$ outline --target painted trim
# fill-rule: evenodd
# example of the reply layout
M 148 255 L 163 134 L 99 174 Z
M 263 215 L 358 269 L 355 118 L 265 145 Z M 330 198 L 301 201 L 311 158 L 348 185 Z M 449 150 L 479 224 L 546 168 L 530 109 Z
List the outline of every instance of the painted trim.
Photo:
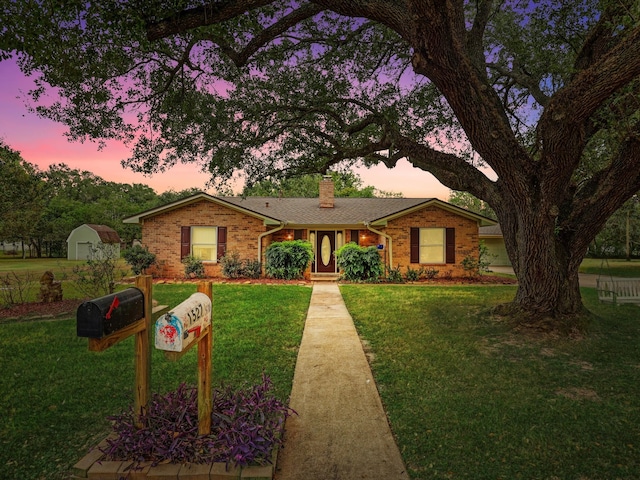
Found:
M 477 221 L 479 226 L 489 226 L 496 225 L 498 222 L 494 220 L 475 213 L 460 207 L 442 201 L 438 199 L 430 199 L 430 200 L 394 213 L 385 217 L 374 220 L 368 223 L 378 226 L 386 226 L 389 221 L 406 215 L 430 206 L 434 206 L 458 215 Z
M 386 238 L 388 243 L 389 261 L 389 266 L 393 268 L 393 252 L 392 254 L 393 247 L 392 249 L 393 245 L 392 237 L 389 235 L 383 232 L 377 230 L 371 227 L 368 222 L 363 222 L 365 227 L 370 231 Z
M 268 235 L 275 233 L 281 230 L 287 225 L 286 222 L 282 222 L 279 226 L 274 229 L 261 233 L 258 237 L 258 260 L 261 264 L 261 270 L 262 268 L 262 239 Z
M 246 214 L 263 220 L 264 225 L 280 225 L 282 222 L 274 218 L 263 215 L 248 209 L 243 208 L 217 197 L 212 196 L 205 193 L 201 193 L 185 198 L 166 205 L 154 208 L 123 219 L 123 223 L 128 224 L 140 224 L 145 219 L 174 210 L 181 208 L 188 205 L 202 201 L 208 201 L 220 205 L 238 212 Z

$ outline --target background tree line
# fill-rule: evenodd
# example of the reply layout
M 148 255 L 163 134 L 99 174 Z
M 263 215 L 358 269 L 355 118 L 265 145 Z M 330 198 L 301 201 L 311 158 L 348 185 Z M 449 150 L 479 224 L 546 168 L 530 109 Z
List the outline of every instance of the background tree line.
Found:
M 85 223 L 107 225 L 115 230 L 126 245 L 130 246 L 135 238 L 140 239 L 140 226 L 122 223 L 122 218 L 198 193 L 200 189 L 192 188 L 179 191 L 170 190 L 159 194 L 147 185 L 110 182 L 90 172 L 73 169 L 65 164 L 53 164 L 45 171 L 23 159 L 20 154 L 0 141 L 0 241 L 21 244 L 20 254 L 35 257 L 66 257 L 66 240 L 73 229 Z M 240 195 L 253 196 L 318 197 L 320 175 L 305 175 L 297 178 L 265 179 L 245 187 Z M 351 172 L 332 172 L 337 197 L 398 197 L 402 194 L 381 191 L 371 186 L 364 186 L 360 177 Z M 218 191 L 222 195 L 233 195 L 230 189 Z
M 23 256 L 29 255 L 36 257 L 48 256 L 59 257 L 66 255 L 66 240 L 73 229 L 86 223 L 107 225 L 117 231 L 123 241 L 128 245 L 136 238 L 140 238 L 140 227 L 136 225 L 126 225 L 121 222 L 124 217 L 194 194 L 198 189 L 188 189 L 177 192 L 171 190 L 158 195 L 152 188 L 142 184 L 129 184 L 106 181 L 90 172 L 73 169 L 64 164 L 53 164 L 45 172 L 23 159 L 19 153 L 0 141 L 0 241 L 20 244 Z

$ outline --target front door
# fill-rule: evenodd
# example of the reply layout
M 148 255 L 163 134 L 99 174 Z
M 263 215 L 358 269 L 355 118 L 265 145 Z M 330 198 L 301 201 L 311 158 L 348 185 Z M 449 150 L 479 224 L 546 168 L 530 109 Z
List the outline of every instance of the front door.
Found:
M 317 254 L 316 263 L 316 273 L 336 273 L 334 252 L 335 248 L 335 231 L 318 231 L 316 237 L 316 250 Z

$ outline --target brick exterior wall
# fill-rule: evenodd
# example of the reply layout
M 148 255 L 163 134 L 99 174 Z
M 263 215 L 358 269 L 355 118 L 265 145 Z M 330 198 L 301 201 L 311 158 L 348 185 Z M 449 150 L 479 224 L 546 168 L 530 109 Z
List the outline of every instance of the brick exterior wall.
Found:
M 393 267 L 401 266 L 401 271 L 405 273 L 407 266 L 413 269 L 417 269 L 421 266 L 435 268 L 439 272 L 438 276 L 463 276 L 465 272 L 461 263 L 466 256 L 470 256 L 478 260 L 479 252 L 478 226 L 476 221 L 437 207 L 430 206 L 390 221 L 385 229 L 379 229 L 393 238 Z M 426 228 L 430 227 L 447 228 L 455 227 L 455 264 L 410 264 L 410 227 Z
M 477 260 L 479 252 L 478 226 L 476 221 L 434 206 L 431 206 L 389 221 L 387 227 L 376 228 L 392 237 L 393 267 L 400 266 L 403 274 L 408 266 L 417 270 L 420 266 L 436 268 L 440 276 L 461 276 L 465 273 L 460 262 L 469 255 Z M 241 259 L 256 259 L 258 255 L 258 236 L 274 227 L 265 227 L 262 220 L 241 213 L 227 207 L 203 200 L 145 219 L 142 225 L 142 244 L 157 256 L 158 265 L 151 273 L 157 276 L 175 278 L 184 278 L 184 266 L 181 262 L 180 253 L 180 242 L 181 226 L 222 226 L 227 228 L 227 253 L 237 252 Z M 455 228 L 455 264 L 410 264 L 410 231 L 411 227 L 424 227 Z M 388 252 L 389 246 L 384 238 L 366 229 L 359 228 L 358 243 L 363 246 L 385 245 L 380 251 L 384 264 L 388 263 Z M 284 229 L 264 238 L 262 242 L 262 255 L 271 242 L 294 239 L 294 229 Z M 221 264 L 213 262 L 204 262 L 205 274 L 209 277 L 222 277 Z M 344 229 L 344 243 L 351 241 L 352 229 Z M 304 240 L 308 239 L 308 229 L 303 229 L 302 236 Z
M 158 276 L 176 278 L 184 278 L 184 266 L 181 262 L 180 253 L 181 226 L 217 226 L 227 227 L 227 253 L 238 252 L 241 259 L 256 259 L 258 255 L 258 236 L 267 230 L 261 220 L 208 201 L 200 201 L 144 220 L 142 227 L 142 242 L 150 251 L 156 255 L 159 265 L 151 273 Z M 220 263 L 205 262 L 205 275 L 209 277 L 222 277 Z

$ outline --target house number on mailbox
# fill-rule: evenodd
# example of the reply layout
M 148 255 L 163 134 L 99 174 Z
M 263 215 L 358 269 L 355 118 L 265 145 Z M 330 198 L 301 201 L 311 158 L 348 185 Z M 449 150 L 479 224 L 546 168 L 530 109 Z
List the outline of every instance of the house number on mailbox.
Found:
M 211 301 L 204 293 L 195 293 L 184 302 L 180 304 L 171 311 L 156 321 L 156 337 L 155 342 L 156 348 L 167 351 L 182 352 L 190 345 L 199 338 L 201 333 L 211 322 Z

